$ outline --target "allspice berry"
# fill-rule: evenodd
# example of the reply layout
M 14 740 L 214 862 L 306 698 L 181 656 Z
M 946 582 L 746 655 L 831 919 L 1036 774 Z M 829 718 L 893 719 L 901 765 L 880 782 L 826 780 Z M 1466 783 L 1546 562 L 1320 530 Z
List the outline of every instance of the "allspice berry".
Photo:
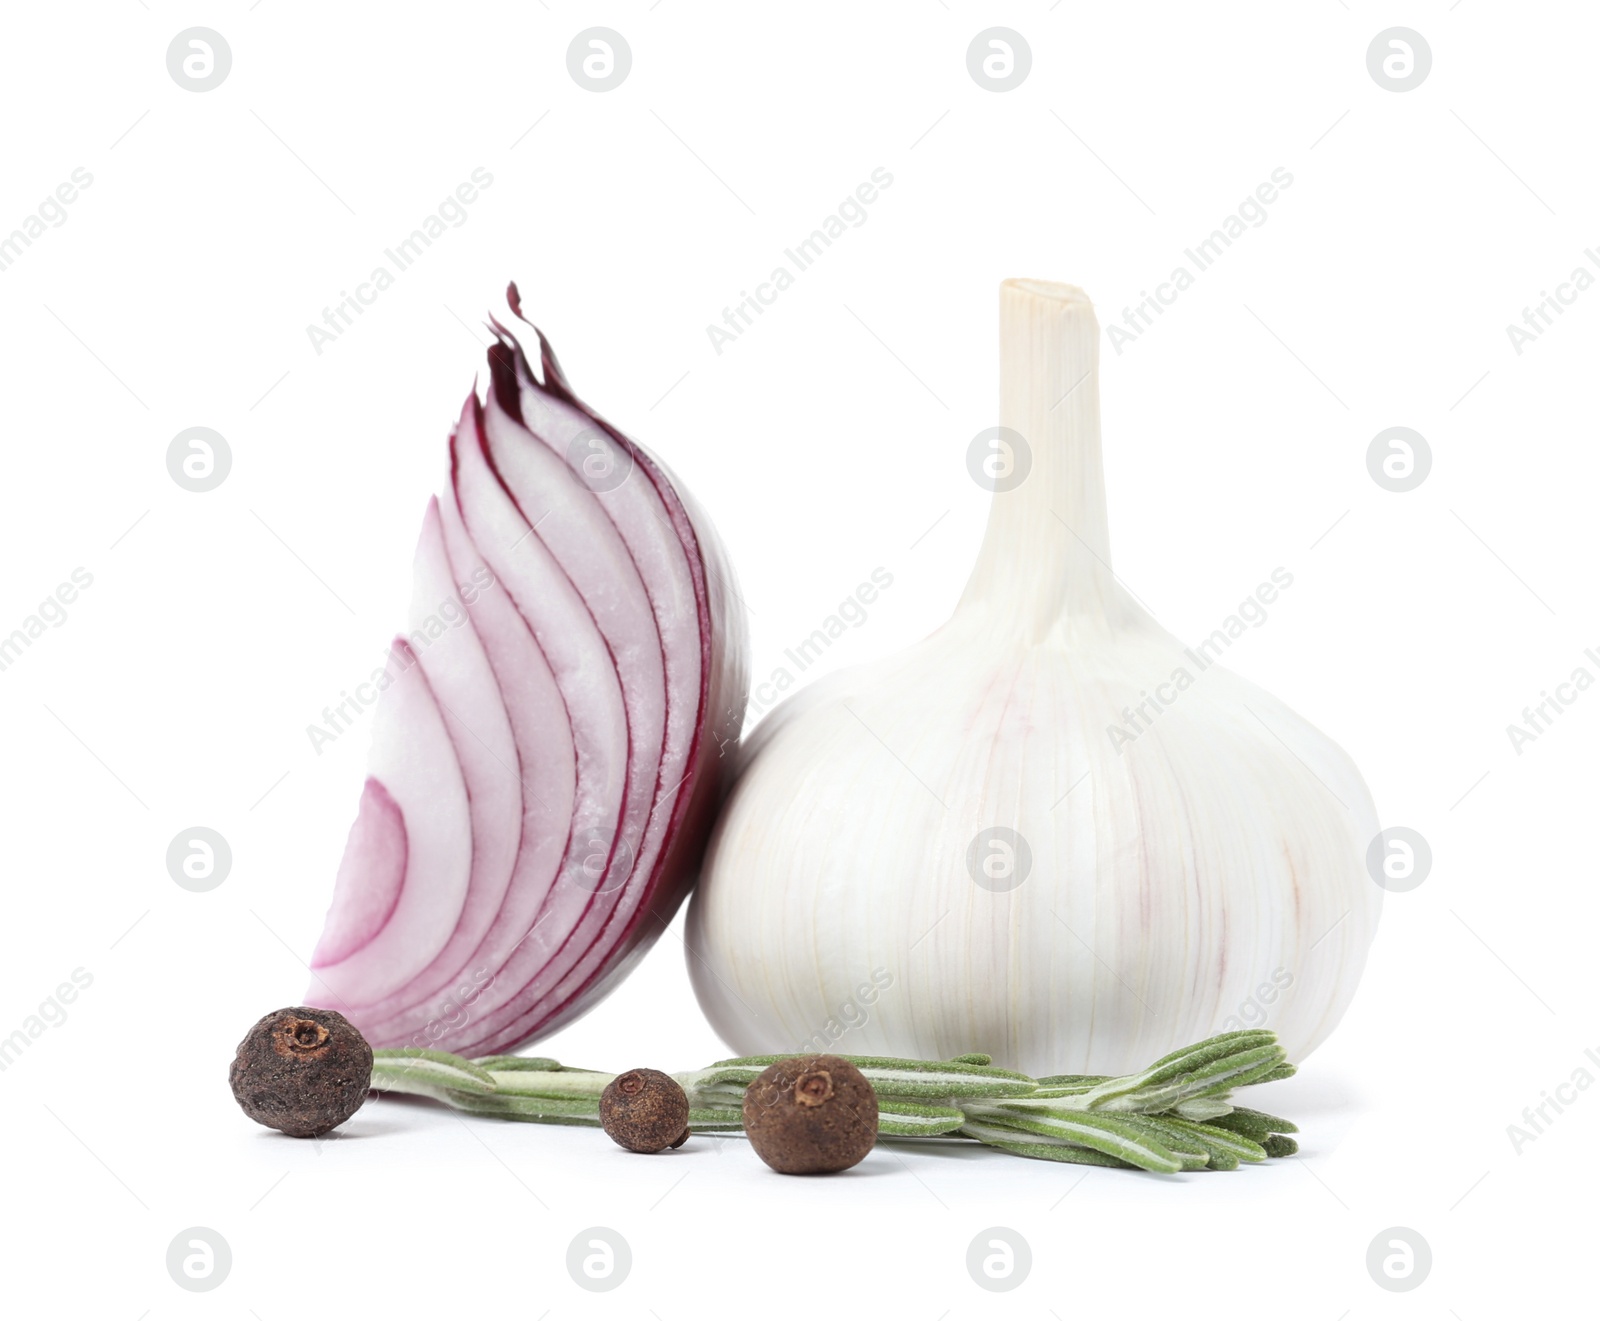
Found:
M 742 1109 L 745 1132 L 759 1156 L 776 1171 L 792 1174 L 831 1173 L 859 1164 L 875 1144 L 878 1126 L 878 1103 L 871 1084 L 854 1064 L 835 1055 L 814 1055 L 781 1060 L 768 1068 L 747 1087 Z
M 249 1118 L 294 1137 L 318 1137 L 340 1125 L 361 1107 L 369 1088 L 373 1065 L 373 1052 L 363 1036 L 344 1016 L 333 1010 L 300 1006 L 283 1008 L 259 1019 L 239 1045 L 228 1076 L 235 1099 Z
M 601 1095 L 599 1107 L 602 1127 L 613 1140 L 628 1150 L 641 1153 L 655 1153 L 681 1145 L 688 1137 L 689 1104 L 683 1088 L 669 1075 L 654 1069 L 642 1068 L 621 1073 L 608 1084 Z

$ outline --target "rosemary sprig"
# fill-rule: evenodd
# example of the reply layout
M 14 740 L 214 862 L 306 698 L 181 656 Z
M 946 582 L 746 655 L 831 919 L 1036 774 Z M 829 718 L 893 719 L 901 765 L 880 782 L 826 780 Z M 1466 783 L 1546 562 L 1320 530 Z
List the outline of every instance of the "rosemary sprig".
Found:
M 1295 1070 L 1269 1030 L 1225 1033 L 1164 1057 L 1139 1073 L 1120 1077 L 1060 1075 L 1037 1079 L 992 1065 L 987 1055 L 967 1054 L 945 1062 L 847 1055 L 873 1085 L 880 1106 L 879 1136 L 891 1138 L 955 1137 L 969 1139 L 1008 1153 L 1041 1159 L 1173 1173 L 1191 1169 L 1227 1170 L 1296 1152 L 1294 1124 L 1264 1112 L 1231 1105 L 1232 1088 L 1289 1077 Z M 502 1055 L 469 1060 L 442 1052 L 407 1048 L 374 1050 L 373 1089 L 436 1099 L 464 1113 L 530 1122 L 599 1126 L 599 1097 L 614 1074 L 566 1067 L 551 1059 Z M 703 1070 L 675 1075 L 690 1099 L 690 1128 L 699 1132 L 741 1133 L 743 1091 L 767 1066 L 786 1056 L 769 1055 L 723 1060 Z

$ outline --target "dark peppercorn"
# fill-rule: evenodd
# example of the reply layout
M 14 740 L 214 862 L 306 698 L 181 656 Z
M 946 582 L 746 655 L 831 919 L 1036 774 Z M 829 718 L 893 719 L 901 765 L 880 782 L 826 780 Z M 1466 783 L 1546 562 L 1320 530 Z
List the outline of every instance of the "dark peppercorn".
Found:
M 369 1088 L 373 1064 L 373 1051 L 357 1029 L 337 1011 L 299 1006 L 281 1009 L 261 1018 L 239 1044 L 229 1075 L 233 1095 L 244 1112 L 256 1122 L 296 1137 L 317 1137 L 332 1130 L 360 1109 Z
M 618 1075 L 605 1087 L 600 1100 L 600 1118 L 605 1132 L 622 1147 L 634 1152 L 653 1153 L 680 1146 L 688 1137 L 689 1104 L 683 1088 L 669 1075 L 653 1069 L 634 1069 Z
M 785 1174 L 830 1173 L 850 1168 L 862 1160 L 875 1144 L 878 1126 L 878 1105 L 872 1086 L 856 1066 L 836 1055 L 817 1055 L 782 1060 L 769 1067 L 747 1088 L 743 1103 L 743 1127 L 758 1155 L 772 1168 Z

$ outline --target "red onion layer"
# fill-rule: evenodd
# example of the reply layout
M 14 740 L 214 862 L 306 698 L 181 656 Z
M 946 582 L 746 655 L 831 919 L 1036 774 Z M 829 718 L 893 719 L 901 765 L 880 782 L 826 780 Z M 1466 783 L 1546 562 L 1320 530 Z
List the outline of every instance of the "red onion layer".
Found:
M 471 1056 L 501 1052 L 554 1031 L 601 999 L 661 933 L 692 886 L 728 777 L 748 689 L 748 639 L 730 568 L 710 523 L 661 462 L 602 419 L 574 394 L 541 331 L 538 377 L 515 337 L 496 321 L 487 398 L 469 395 L 450 440 L 449 482 L 428 508 L 416 551 L 409 634 L 396 638 L 379 689 L 367 783 L 341 863 L 306 1002 L 341 1010 L 375 1046 L 427 1045 Z M 509 305 L 522 315 L 514 284 Z

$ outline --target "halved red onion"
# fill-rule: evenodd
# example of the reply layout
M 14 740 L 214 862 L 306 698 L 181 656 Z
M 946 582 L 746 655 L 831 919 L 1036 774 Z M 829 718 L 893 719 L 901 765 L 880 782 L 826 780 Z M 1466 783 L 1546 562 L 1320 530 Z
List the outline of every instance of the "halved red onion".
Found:
M 471 1055 L 505 1051 L 567 1023 L 602 997 L 663 930 L 692 885 L 731 767 L 748 688 L 748 635 L 724 553 L 709 523 L 660 461 L 600 418 L 572 392 L 542 332 L 538 377 L 512 334 L 496 321 L 487 398 L 469 395 L 451 438 L 449 482 L 428 508 L 416 553 L 409 635 L 394 641 L 375 717 L 369 775 L 339 871 L 306 1002 L 341 1009 L 375 1046 L 426 1045 Z M 507 299 L 522 316 L 514 284 Z

